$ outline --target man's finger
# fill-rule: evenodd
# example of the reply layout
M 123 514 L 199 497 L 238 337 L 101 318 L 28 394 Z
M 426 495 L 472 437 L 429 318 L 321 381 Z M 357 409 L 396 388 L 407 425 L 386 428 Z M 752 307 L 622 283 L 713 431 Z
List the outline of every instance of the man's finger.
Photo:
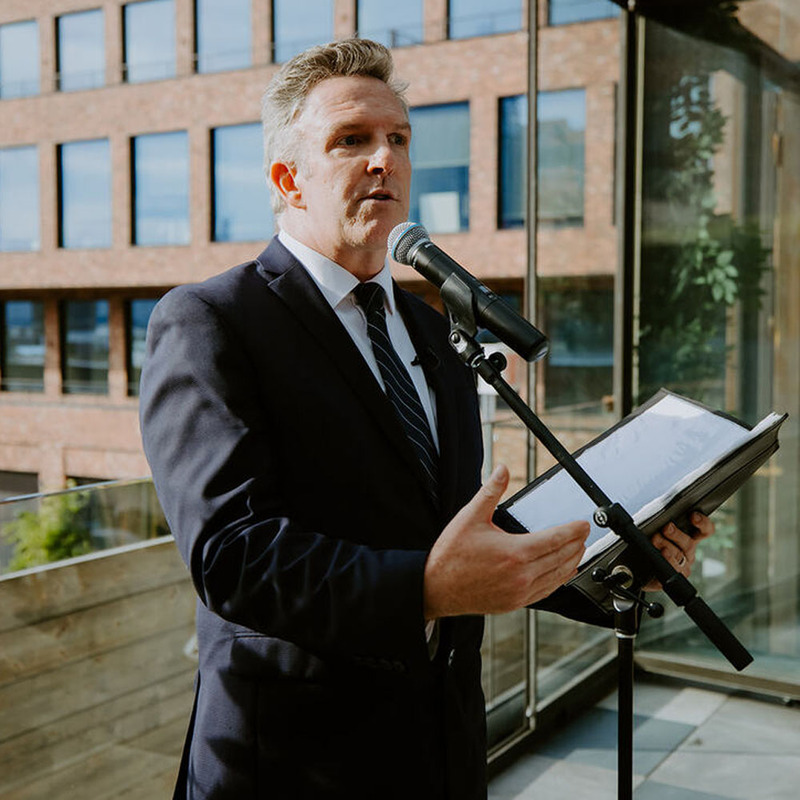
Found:
M 489 522 L 509 483 L 509 473 L 506 465 L 500 464 L 493 471 L 486 481 L 462 510 L 470 517 Z

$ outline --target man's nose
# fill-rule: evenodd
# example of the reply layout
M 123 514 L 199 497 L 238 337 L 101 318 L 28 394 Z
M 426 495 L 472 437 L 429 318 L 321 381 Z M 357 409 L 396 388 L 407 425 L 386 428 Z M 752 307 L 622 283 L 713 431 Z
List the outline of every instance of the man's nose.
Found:
M 384 173 L 391 173 L 394 163 L 394 157 L 391 148 L 388 144 L 382 144 L 375 148 L 375 150 L 371 153 L 369 161 L 368 170 L 372 175 L 380 175 Z

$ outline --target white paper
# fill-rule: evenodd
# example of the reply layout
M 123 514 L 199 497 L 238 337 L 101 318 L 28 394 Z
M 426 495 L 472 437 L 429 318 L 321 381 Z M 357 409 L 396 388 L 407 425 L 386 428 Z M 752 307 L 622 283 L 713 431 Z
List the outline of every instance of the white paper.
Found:
M 611 501 L 620 503 L 639 524 L 663 506 L 664 502 L 706 471 L 710 466 L 773 423 L 779 415 L 770 414 L 752 431 L 735 422 L 673 395 L 667 395 L 597 443 L 587 448 L 577 461 Z M 523 496 L 507 509 L 527 530 L 536 531 L 576 519 L 589 520 L 591 528 L 582 564 L 615 541 L 617 536 L 593 522 L 595 506 L 573 479 L 562 469 Z

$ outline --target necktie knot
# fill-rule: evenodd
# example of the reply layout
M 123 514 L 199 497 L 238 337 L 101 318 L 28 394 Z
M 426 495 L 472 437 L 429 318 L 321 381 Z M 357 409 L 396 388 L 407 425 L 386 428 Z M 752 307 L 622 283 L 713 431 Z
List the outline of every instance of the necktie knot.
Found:
M 368 318 L 383 308 L 384 292 L 383 287 L 377 283 L 360 283 L 352 290 L 357 302 L 363 309 Z

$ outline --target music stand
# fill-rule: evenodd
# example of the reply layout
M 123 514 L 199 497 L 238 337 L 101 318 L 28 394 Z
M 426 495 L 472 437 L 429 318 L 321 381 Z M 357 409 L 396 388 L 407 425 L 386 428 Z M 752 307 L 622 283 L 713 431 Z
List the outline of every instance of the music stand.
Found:
M 631 568 L 620 565 L 608 573 L 601 569 L 594 570 L 591 577 L 608 589 L 614 608 L 614 626 L 618 643 L 619 676 L 618 681 L 618 800 L 633 800 L 633 693 L 634 645 L 643 608 L 654 617 L 663 614 L 662 605 L 644 600 L 641 587 L 652 575 L 657 578 L 668 597 L 686 613 L 735 669 L 740 671 L 753 661 L 752 656 L 698 594 L 694 586 L 668 563 L 646 535 L 636 526 L 630 514 L 619 504 L 611 500 L 502 376 L 507 361 L 501 353 L 495 352 L 487 356 L 475 338 L 478 329 L 475 312 L 475 299 L 469 286 L 453 273 L 441 285 L 440 293 L 450 320 L 449 342 L 462 361 L 488 383 L 509 406 L 529 430 L 574 480 L 595 505 L 594 520 L 599 526 L 608 528 L 620 537 L 636 554 L 635 563 L 647 573 L 647 577 L 637 576 Z

